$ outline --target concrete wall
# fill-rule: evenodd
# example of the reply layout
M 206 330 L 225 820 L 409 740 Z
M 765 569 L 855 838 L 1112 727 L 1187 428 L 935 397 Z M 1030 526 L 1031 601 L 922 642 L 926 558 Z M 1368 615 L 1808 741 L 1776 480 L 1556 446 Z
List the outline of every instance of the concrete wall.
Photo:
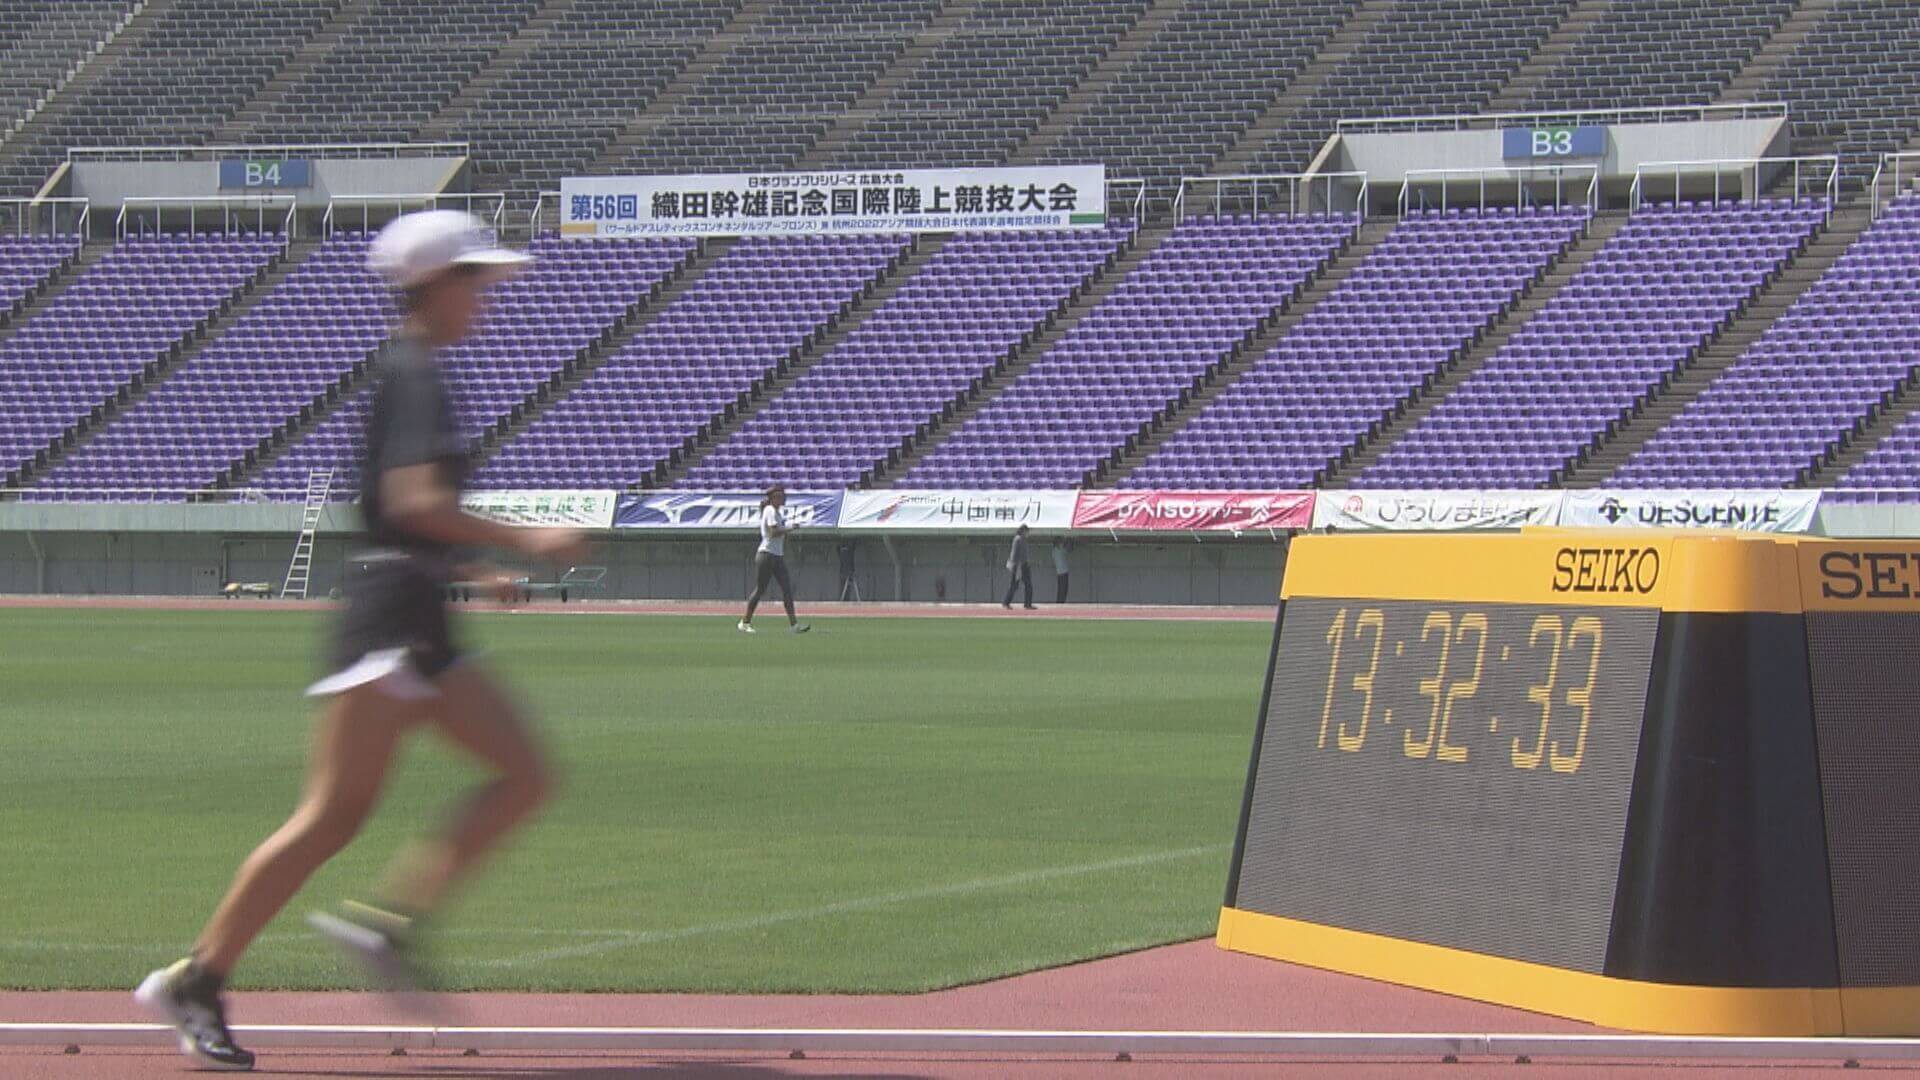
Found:
M 98 217 L 104 210 L 109 220 L 126 198 L 240 196 L 246 193 L 218 187 L 219 161 L 104 161 L 80 160 L 70 169 L 67 195 L 92 199 Z M 448 183 L 466 159 L 459 157 L 412 158 L 314 159 L 312 184 L 309 188 L 261 193 L 294 196 L 301 206 L 323 207 L 334 196 L 437 192 Z
M 1783 118 L 1609 125 L 1607 152 L 1603 159 L 1573 162 L 1569 165 L 1599 164 L 1603 191 L 1615 205 L 1624 198 L 1635 170 L 1649 162 L 1746 159 L 1787 154 L 1787 126 Z M 1438 169 L 1496 170 L 1549 162 L 1504 161 L 1501 130 L 1490 128 L 1478 130 L 1353 133 L 1339 137 L 1320 171 L 1366 171 L 1375 213 L 1389 213 L 1407 172 Z M 1476 201 L 1477 177 L 1449 177 L 1448 204 L 1468 205 Z M 1703 174 L 1683 190 L 1686 198 L 1704 197 L 1713 191 L 1712 174 Z M 1512 183 L 1499 187 L 1489 179 L 1489 196 L 1498 190 L 1501 201 L 1512 202 Z M 1743 194 L 1731 177 L 1723 180 L 1725 196 Z M 1651 197 L 1672 199 L 1671 180 Z M 1418 177 L 1422 186 L 1438 184 L 1438 177 Z M 1428 191 L 1429 203 L 1437 203 L 1438 191 Z M 1570 202 L 1585 194 L 1568 191 Z M 1763 174 L 1762 186 L 1771 179 Z

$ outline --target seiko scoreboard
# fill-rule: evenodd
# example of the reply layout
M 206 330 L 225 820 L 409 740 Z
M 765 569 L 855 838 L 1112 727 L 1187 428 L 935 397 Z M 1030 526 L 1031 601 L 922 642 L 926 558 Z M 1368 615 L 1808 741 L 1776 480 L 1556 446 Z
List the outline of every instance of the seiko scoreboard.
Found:
M 1546 530 L 1506 536 L 1300 536 L 1292 544 L 1219 938 L 1222 947 L 1625 1028 L 1676 1032 L 1793 1035 L 1920 1035 L 1920 543 L 1810 541 L 1710 535 Z

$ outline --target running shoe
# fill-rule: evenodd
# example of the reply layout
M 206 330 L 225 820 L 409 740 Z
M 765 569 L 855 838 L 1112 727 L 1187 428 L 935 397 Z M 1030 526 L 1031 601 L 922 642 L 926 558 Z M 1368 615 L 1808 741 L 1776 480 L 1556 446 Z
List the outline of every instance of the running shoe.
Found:
M 413 954 L 414 920 L 370 905 L 348 901 L 342 905 L 339 913 L 315 912 L 307 918 L 310 925 L 362 965 L 378 988 L 405 993 L 419 992 L 424 988 L 425 980 Z
M 226 1022 L 219 982 L 188 958 L 149 974 L 134 992 L 136 1003 L 177 1029 L 181 1051 L 205 1068 L 228 1071 L 251 1071 L 256 1055 L 236 1045 Z
M 751 634 L 757 632 L 749 622 L 741 621 L 736 624 L 736 628 L 739 632 Z
M 790 628 L 790 633 L 799 634 L 809 632 L 811 628 L 810 624 L 793 624 Z

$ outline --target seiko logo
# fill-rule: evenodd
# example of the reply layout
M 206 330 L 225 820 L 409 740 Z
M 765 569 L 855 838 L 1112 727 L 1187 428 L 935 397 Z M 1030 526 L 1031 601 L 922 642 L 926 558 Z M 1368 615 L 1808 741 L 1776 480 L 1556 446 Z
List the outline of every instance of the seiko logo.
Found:
M 1920 595 L 1920 553 L 1830 551 L 1822 555 L 1819 561 L 1822 597 L 1829 599 L 1847 600 L 1866 599 L 1909 599 Z
M 1650 593 L 1657 586 L 1661 567 L 1657 549 L 1648 548 L 1562 548 L 1557 552 L 1552 583 L 1552 591 L 1566 593 Z

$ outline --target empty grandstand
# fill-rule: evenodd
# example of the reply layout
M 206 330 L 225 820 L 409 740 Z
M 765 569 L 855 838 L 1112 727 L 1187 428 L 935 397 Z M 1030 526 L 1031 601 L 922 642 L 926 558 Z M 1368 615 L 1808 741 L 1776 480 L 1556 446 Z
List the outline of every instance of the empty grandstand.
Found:
M 1884 0 L 1777 0 L 1731 7 L 1648 0 L 1313 0 L 1282 6 L 1240 0 L 603 3 L 597 0 L 19 2 L 0 13 L 0 194 L 12 199 L 0 248 L 1 471 L 14 498 L 189 498 L 237 489 L 299 499 L 311 473 L 350 462 L 382 300 L 360 262 L 377 199 L 328 217 L 165 214 L 166 190 L 117 192 L 154 201 L 150 216 L 96 199 L 86 228 L 32 200 L 80 194 L 89 162 L 149 153 L 175 163 L 384 145 L 450 148 L 438 188 L 407 178 L 420 197 L 498 190 L 496 225 L 531 232 L 541 269 L 505 289 L 490 334 L 452 357 L 483 487 L 735 490 L 779 481 L 820 488 L 1914 487 L 1912 162 L 1900 157 L 1920 135 L 1920 67 L 1900 45 L 1920 30 L 1912 5 Z M 557 236 L 552 191 L 565 176 L 1085 163 L 1146 184 L 1099 229 L 1036 233 L 581 240 Z M 1661 168 L 1614 143 L 1603 158 L 1552 165 L 1551 197 L 1496 156 L 1434 199 L 1435 134 L 1659 125 L 1675 120 L 1765 132 L 1741 158 Z M 1337 186 L 1333 169 L 1375 153 L 1365 133 L 1406 131 L 1404 164 Z M 194 199 L 255 207 L 223 186 Z

